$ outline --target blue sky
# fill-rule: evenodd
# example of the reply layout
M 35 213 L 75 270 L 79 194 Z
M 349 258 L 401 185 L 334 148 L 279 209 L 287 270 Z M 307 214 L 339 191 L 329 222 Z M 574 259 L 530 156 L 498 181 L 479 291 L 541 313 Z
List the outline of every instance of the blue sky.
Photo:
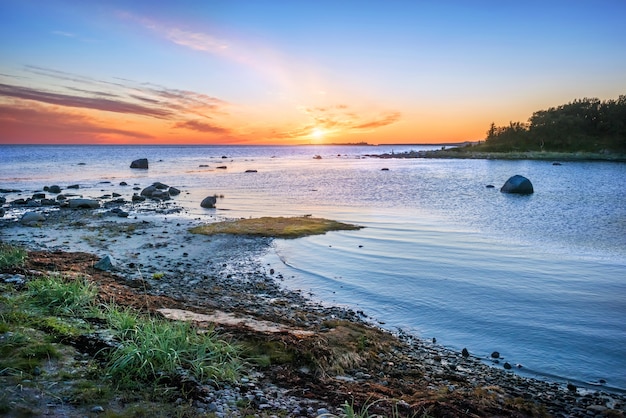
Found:
M 534 112 L 587 96 L 613 100 L 626 91 L 626 0 L 513 2 L 491 1 L 116 1 L 0 0 L 0 143 L 313 143 L 336 142 L 406 143 L 451 142 L 482 139 L 491 122 L 526 121 Z

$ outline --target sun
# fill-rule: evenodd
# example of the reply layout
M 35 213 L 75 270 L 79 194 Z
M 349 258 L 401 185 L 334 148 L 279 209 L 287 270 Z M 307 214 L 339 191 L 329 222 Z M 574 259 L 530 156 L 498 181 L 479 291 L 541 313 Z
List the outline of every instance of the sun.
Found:
M 319 128 L 315 127 L 317 128 L 313 128 L 310 135 L 313 139 L 318 140 L 319 140 L 323 139 L 326 133 L 323 129 Z

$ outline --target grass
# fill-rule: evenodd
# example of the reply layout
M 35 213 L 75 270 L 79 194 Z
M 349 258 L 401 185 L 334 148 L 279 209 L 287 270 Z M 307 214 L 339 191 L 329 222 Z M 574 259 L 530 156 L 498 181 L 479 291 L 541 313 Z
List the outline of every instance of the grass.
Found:
M 0 395 L 0 414 L 38 414 L 36 400 L 23 393 L 13 398 L 14 388 L 30 385 L 34 391 L 57 387 L 55 397 L 67 399 L 72 405 L 89 405 L 107 403 L 120 394 L 116 390 L 122 388 L 129 405 L 121 416 L 135 407 L 138 416 L 145 412 L 149 416 L 193 416 L 194 409 L 162 402 L 187 397 L 185 382 L 211 383 L 218 385 L 236 380 L 243 363 L 240 357 L 240 348 L 223 340 L 214 332 L 200 332 L 188 323 L 176 322 L 143 314 L 130 308 L 121 308 L 113 304 L 98 304 L 96 286 L 86 279 L 51 276 L 28 280 L 24 287 L 0 283 L 0 385 L 12 390 Z M 90 321 L 100 324 L 99 332 L 104 331 L 113 338 L 113 346 L 75 359 L 77 351 L 68 345 L 80 345 L 84 338 L 95 333 Z M 0 248 L 4 269 L 23 264 L 27 253 L 5 245 Z M 108 415 L 118 416 L 111 410 Z
M 312 235 L 323 234 L 330 231 L 343 230 L 357 230 L 363 228 L 359 226 L 321 218 L 316 218 L 308 216 L 302 216 L 298 217 L 267 217 L 243 219 L 213 223 L 199 226 L 190 229 L 191 233 L 208 235 L 223 234 L 243 235 L 269 237 L 292 239 Z
M 4 269 L 23 266 L 26 259 L 27 255 L 26 251 L 18 247 L 17 247 L 2 243 L 0 243 L 0 269 Z
M 143 317 L 132 311 L 113 308 L 107 314 L 107 321 L 122 342 L 120 346 L 109 354 L 109 361 L 106 368 L 108 374 L 123 387 L 131 387 L 148 382 L 188 375 L 201 382 L 209 382 L 235 381 L 242 364 L 239 359 L 239 348 L 221 340 L 212 332 L 200 332 L 188 323 L 167 321 L 163 319 Z

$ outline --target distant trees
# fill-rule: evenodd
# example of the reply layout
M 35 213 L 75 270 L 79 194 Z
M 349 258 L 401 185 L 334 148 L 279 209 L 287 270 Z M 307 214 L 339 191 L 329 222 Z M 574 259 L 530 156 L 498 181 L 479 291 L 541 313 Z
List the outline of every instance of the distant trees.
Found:
M 485 143 L 479 147 L 486 151 L 502 152 L 517 151 L 550 151 L 573 152 L 583 151 L 588 152 L 626 152 L 626 95 L 620 95 L 617 100 L 600 101 L 596 98 L 588 98 L 580 99 L 564 105 L 534 112 L 527 123 L 512 122 L 507 126 L 499 127 L 492 123 L 488 131 Z

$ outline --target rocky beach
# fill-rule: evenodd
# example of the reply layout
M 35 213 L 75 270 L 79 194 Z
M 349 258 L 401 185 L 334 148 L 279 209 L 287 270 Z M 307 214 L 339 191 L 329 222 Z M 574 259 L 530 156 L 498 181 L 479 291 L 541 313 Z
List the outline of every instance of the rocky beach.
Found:
M 459 353 L 412 335 L 384 330 L 367 313 L 312 302 L 304 291 L 287 290 L 282 284 L 284 275 L 259 261 L 271 248 L 271 238 L 225 235 L 199 235 L 188 232 L 192 227 L 221 218 L 213 212 L 206 218 L 185 217 L 185 209 L 176 203 L 176 197 L 184 188 L 144 184 L 133 186 L 103 182 L 100 196 L 82 196 L 80 187 L 50 185 L 44 190 L 3 190 L 0 242 L 25 248 L 29 253 L 25 266 L 0 273 L 1 282 L 18 286 L 33 278 L 53 274 L 85 277 L 98 286 L 99 299 L 175 320 L 190 320 L 200 327 L 213 327 L 227 338 L 250 345 L 283 347 L 290 358 L 261 364 L 251 362 L 236 383 L 225 385 L 189 382 L 173 402 L 188 405 L 187 413 L 196 416 L 284 416 L 305 417 L 345 415 L 345 405 L 384 416 L 511 416 L 515 417 L 536 416 L 574 417 L 625 416 L 626 399 L 622 394 L 603 391 L 601 381 L 584 386 L 524 378 L 515 373 L 516 366 L 495 352 L 487 359 L 465 351 Z M 11 406 L 6 416 L 16 416 L 27 407 L 35 416 L 95 416 L 106 413 L 122 417 L 129 407 L 115 397 L 103 404 L 95 400 L 79 405 L 66 402 L 53 381 L 54 370 L 27 378 L 30 386 L 0 372 L 3 401 Z M 73 358 L 84 359 L 97 353 L 73 341 Z M 151 186 L 159 193 L 141 193 Z

